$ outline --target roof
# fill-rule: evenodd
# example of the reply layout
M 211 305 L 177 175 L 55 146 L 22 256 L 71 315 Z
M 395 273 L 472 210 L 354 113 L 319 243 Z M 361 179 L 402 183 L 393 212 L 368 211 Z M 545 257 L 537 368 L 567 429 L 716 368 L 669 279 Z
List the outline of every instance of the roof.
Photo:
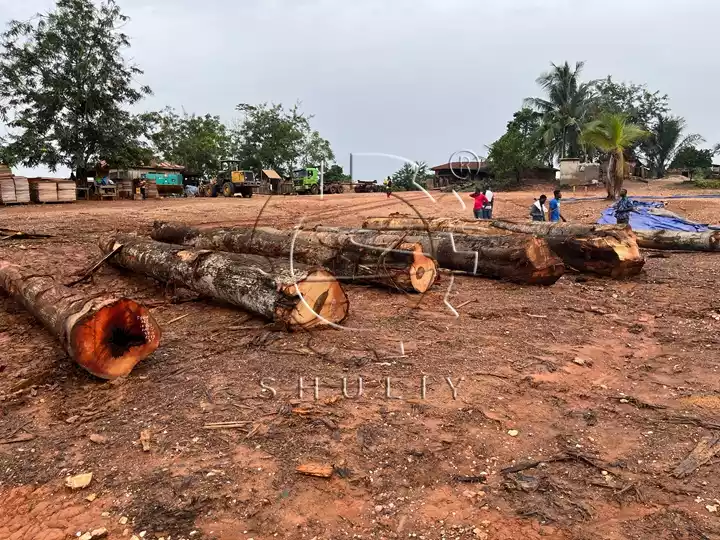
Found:
M 160 162 L 158 163 L 154 162 L 148 167 L 137 167 L 140 168 L 151 168 L 155 169 L 174 170 L 184 170 L 186 167 L 168 162 Z
M 478 170 L 483 169 L 487 167 L 487 162 L 483 161 L 470 161 L 466 162 L 451 162 L 436 166 L 430 169 L 434 171 L 443 170 Z
M 282 179 L 277 172 L 271 169 L 267 170 L 262 170 L 262 172 L 267 178 L 272 179 L 276 179 L 280 180 Z

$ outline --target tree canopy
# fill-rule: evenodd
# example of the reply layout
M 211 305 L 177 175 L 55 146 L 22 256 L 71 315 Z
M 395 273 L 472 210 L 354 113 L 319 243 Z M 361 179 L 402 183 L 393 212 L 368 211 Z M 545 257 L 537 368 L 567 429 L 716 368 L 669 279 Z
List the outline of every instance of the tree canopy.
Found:
M 120 165 L 147 155 L 147 146 L 141 141 L 146 125 L 126 109 L 151 91 L 148 87 L 136 87 L 132 81 L 143 73 L 139 68 L 126 62 L 121 51 L 129 46 L 129 38 L 120 30 L 127 19 L 113 0 L 105 0 L 97 4 L 90 0 L 58 0 L 54 11 L 27 22 L 12 21 L 0 38 L 0 115 L 10 130 L 3 156 L 11 162 L 31 166 L 44 165 L 53 170 L 60 166 L 67 166 L 80 174 L 89 168 L 88 164 L 102 158 Z
M 507 125 L 507 131 L 502 137 L 489 146 L 488 159 L 492 173 L 499 179 L 510 178 L 519 183 L 522 172 L 529 168 L 539 166 L 549 161 L 548 152 L 543 143 L 543 115 L 529 108 L 524 108 L 514 114 L 513 118 Z
M 432 176 L 427 163 L 421 161 L 414 164 L 406 163 L 397 171 L 391 177 L 392 184 L 394 189 L 409 191 L 419 190 L 420 186 L 426 188 L 428 178 Z
M 670 165 L 671 169 L 688 169 L 691 171 L 699 171 L 711 168 L 715 151 L 708 149 L 698 149 L 697 147 L 689 145 L 678 151 Z

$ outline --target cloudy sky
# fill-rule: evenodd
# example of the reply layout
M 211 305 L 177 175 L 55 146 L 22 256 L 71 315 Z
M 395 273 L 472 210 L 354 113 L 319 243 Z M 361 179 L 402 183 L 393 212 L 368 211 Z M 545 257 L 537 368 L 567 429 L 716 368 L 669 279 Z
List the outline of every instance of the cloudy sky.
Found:
M 380 152 L 438 164 L 447 161 L 452 152 L 470 148 L 483 156 L 487 146 L 504 132 L 505 125 L 527 96 L 538 95 L 535 78 L 553 62 L 586 60 L 586 78 L 597 78 L 612 74 L 615 79 L 648 84 L 651 89 L 668 93 L 674 113 L 686 117 L 690 130 L 704 135 L 709 145 L 720 142 L 720 124 L 717 112 L 718 60 L 716 27 L 720 17 L 720 3 L 712 0 L 606 0 L 600 3 L 584 0 L 303 0 L 117 0 L 131 20 L 126 29 L 134 44 L 127 54 L 145 73 L 142 82 L 151 86 L 155 94 L 143 102 L 144 109 L 158 109 L 168 105 L 196 114 L 213 113 L 231 121 L 236 103 L 280 102 L 288 105 L 300 99 L 304 111 L 314 114 L 314 127 L 331 142 L 339 163 L 347 167 L 349 153 Z M 53 0 L 0 0 L 0 25 L 14 18 L 24 19 L 53 7 Z M 378 178 L 395 170 L 401 163 L 388 158 L 357 157 L 354 164 L 354 178 Z

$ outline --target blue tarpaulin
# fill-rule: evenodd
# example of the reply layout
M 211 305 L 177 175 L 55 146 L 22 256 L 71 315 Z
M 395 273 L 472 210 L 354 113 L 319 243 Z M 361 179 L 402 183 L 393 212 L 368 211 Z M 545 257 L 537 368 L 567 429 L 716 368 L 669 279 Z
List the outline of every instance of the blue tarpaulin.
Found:
M 704 232 L 710 229 L 709 225 L 693 222 L 665 209 L 662 202 L 650 202 L 633 200 L 634 211 L 630 213 L 630 225 L 632 229 L 641 230 L 667 230 L 697 232 Z M 615 211 L 612 206 L 603 211 L 601 218 L 596 222 L 599 224 L 616 224 Z

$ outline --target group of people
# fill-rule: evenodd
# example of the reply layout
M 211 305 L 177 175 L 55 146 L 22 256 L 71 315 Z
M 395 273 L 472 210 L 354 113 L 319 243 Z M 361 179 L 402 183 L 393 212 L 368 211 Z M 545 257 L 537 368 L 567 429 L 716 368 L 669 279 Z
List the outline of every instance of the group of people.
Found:
M 530 206 L 529 213 L 531 221 L 567 222 L 561 211 L 562 192 L 558 189 L 553 192 L 553 198 L 546 207 L 547 196 L 543 194 Z M 495 194 L 486 186 L 482 188 L 478 187 L 470 196 L 475 199 L 473 211 L 476 219 L 491 219 Z M 627 190 L 623 189 L 620 193 L 620 198 L 614 205 L 616 219 L 618 224 L 629 224 L 630 214 L 634 209 L 633 202 L 627 197 Z
M 473 212 L 476 219 L 491 219 L 492 215 L 494 200 L 494 194 L 486 185 L 483 188 L 477 187 L 475 191 L 471 196 L 474 200 Z

